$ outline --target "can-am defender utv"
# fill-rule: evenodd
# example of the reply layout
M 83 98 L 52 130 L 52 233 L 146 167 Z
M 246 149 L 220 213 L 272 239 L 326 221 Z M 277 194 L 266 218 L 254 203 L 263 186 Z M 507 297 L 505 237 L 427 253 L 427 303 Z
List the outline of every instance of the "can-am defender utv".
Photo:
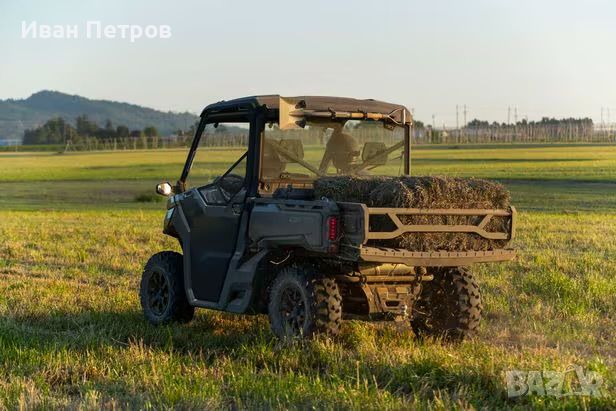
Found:
M 140 296 L 146 318 L 153 324 L 191 321 L 196 306 L 244 314 L 268 313 L 274 335 L 309 337 L 317 333 L 338 334 L 343 317 L 386 320 L 408 321 L 417 334 L 460 339 L 473 332 L 479 324 L 482 307 L 480 290 L 467 267 L 474 263 L 511 260 L 515 253 L 504 248 L 487 251 L 446 251 L 420 252 L 376 246 L 375 242 L 410 233 L 465 233 L 506 240 L 513 238 L 515 210 L 372 208 L 360 203 L 336 202 L 326 198 L 315 198 L 313 183 L 319 177 L 335 175 L 410 175 L 410 137 L 411 115 L 405 107 L 378 101 L 331 97 L 283 97 L 272 95 L 227 100 L 205 107 L 181 175 L 175 186 L 165 182 L 157 186 L 157 192 L 168 197 L 163 233 L 177 238 L 184 253 L 165 251 L 152 255 L 143 272 Z M 400 215 L 455 215 L 476 216 L 477 225 L 408 225 L 401 222 Z M 369 223 L 371 215 L 389 216 L 397 227 L 393 232 L 375 231 Z M 486 232 L 484 223 L 495 215 L 510 220 L 506 232 Z

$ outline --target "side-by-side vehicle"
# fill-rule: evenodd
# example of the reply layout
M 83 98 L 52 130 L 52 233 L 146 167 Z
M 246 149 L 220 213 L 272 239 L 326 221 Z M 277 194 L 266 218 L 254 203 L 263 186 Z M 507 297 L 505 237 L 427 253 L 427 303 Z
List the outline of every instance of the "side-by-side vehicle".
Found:
M 506 248 L 483 251 L 441 251 L 419 252 L 380 246 L 378 241 L 412 233 L 466 233 L 487 238 L 508 240 L 514 236 L 515 210 L 382 208 L 315 197 L 314 181 L 322 177 L 340 175 L 410 175 L 412 114 L 403 106 L 376 101 L 333 97 L 284 97 L 269 95 L 223 101 L 205 107 L 178 183 L 160 183 L 157 192 L 168 197 L 163 233 L 178 239 L 183 253 L 164 251 L 151 256 L 143 272 L 140 295 L 145 317 L 154 324 L 191 321 L 196 306 L 242 314 L 268 313 L 273 333 L 280 337 L 298 336 L 309 337 L 317 333 L 338 334 L 343 318 L 408 321 L 416 333 L 461 339 L 478 328 L 482 308 L 480 290 L 468 267 L 475 263 L 505 261 L 514 258 L 514 251 Z M 402 223 L 407 215 L 456 215 L 477 216 L 470 225 L 418 225 Z M 485 223 L 495 216 L 508 219 L 508 231 L 486 232 Z M 370 225 L 371 217 L 389 217 L 397 229 L 383 232 Z

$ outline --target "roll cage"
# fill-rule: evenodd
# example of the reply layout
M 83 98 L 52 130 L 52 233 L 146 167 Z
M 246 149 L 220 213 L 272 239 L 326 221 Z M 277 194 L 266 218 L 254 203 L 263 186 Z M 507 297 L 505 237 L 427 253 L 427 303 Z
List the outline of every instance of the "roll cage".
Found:
M 331 97 L 301 97 L 283 98 L 279 96 L 258 96 L 219 102 L 208 106 L 202 111 L 199 124 L 192 141 L 189 152 L 180 177 L 176 184 L 175 193 L 186 191 L 186 180 L 191 169 L 196 152 L 203 137 L 203 132 L 207 124 L 228 123 L 249 123 L 249 140 L 247 153 L 241 156 L 231 168 L 245 157 L 247 161 L 245 184 L 248 196 L 257 196 L 259 173 L 263 147 L 262 141 L 264 128 L 267 123 L 294 123 L 301 128 L 306 122 L 300 116 L 323 119 L 328 117 L 333 120 L 340 119 L 357 119 L 367 121 L 390 121 L 404 128 L 404 141 L 389 148 L 387 153 L 399 148 L 404 148 L 404 174 L 410 175 L 410 129 L 412 118 L 406 107 L 370 100 L 361 100 Z M 364 166 L 360 165 L 359 172 L 368 165 L 367 161 Z M 286 117 L 281 120 L 281 113 Z M 385 151 L 377 154 L 382 156 Z

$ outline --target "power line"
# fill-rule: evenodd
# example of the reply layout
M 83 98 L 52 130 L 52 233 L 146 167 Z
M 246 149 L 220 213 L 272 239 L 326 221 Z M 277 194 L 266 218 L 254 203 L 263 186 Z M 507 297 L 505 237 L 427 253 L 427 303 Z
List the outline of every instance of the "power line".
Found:
M 459 143 L 460 140 L 461 134 L 461 132 L 459 124 L 459 105 L 456 105 L 456 137 Z
M 456 129 L 460 130 L 459 129 L 459 107 L 460 106 L 456 105 Z

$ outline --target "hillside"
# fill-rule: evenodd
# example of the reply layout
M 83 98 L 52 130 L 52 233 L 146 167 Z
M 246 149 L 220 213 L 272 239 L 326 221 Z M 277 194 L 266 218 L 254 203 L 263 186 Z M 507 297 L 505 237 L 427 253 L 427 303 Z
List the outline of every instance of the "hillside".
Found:
M 109 118 L 114 125 L 125 125 L 132 129 L 140 129 L 151 125 L 157 128 L 162 135 L 170 134 L 179 129 L 186 129 L 197 120 L 197 116 L 190 113 L 180 113 L 164 112 L 132 104 L 105 100 L 93 100 L 75 95 L 70 95 L 55 91 L 40 91 L 25 99 L 18 100 L 12 99 L 0 100 L 0 140 L 13 139 L 22 139 L 24 130 L 34 128 L 41 125 L 50 118 L 60 116 L 74 124 L 75 118 L 82 114 L 86 114 L 90 119 L 101 125 Z

